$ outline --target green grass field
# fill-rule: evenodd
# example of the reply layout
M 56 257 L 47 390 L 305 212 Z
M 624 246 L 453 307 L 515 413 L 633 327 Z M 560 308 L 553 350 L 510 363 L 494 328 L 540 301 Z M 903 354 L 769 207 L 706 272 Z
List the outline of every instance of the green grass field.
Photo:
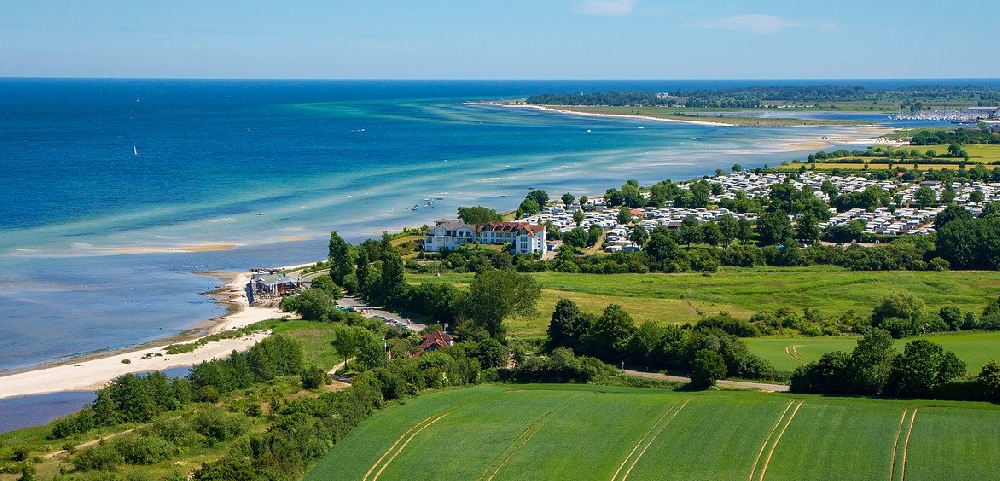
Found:
M 384 410 L 358 427 L 329 452 L 305 480 L 349 479 L 370 481 L 403 479 L 412 480 L 721 480 L 882 479 L 898 480 L 993 479 L 1000 452 L 1000 407 L 981 403 L 894 401 L 721 391 L 691 393 L 582 385 L 510 385 L 477 387 L 432 392 Z
M 808 362 L 817 360 L 824 353 L 838 350 L 850 353 L 856 345 L 858 337 L 799 337 L 797 338 L 745 338 L 744 341 L 752 352 L 768 360 L 778 369 L 791 370 Z M 965 362 L 970 375 L 976 375 L 984 364 L 992 359 L 1000 360 L 1000 332 L 957 332 L 955 333 L 941 333 L 921 336 L 896 341 L 896 347 L 901 353 L 906 343 L 914 339 L 925 339 L 942 345 L 945 350 L 952 351 Z
M 737 317 L 747 318 L 755 312 L 786 307 L 794 309 L 815 308 L 824 316 L 838 316 L 850 310 L 867 315 L 885 294 L 902 290 L 923 299 L 929 310 L 936 311 L 947 304 L 966 310 L 980 311 L 989 299 L 1000 294 L 1000 272 L 921 272 L 901 271 L 879 272 L 853 272 L 834 267 L 822 266 L 803 268 L 725 268 L 710 276 L 693 273 L 671 274 L 581 274 L 550 272 L 532 274 L 543 289 L 535 316 L 507 321 L 510 337 L 543 337 L 556 302 L 561 296 L 576 301 L 584 311 L 601 312 L 610 302 L 622 305 L 638 323 L 648 320 L 663 323 L 697 322 L 700 313 L 710 315 L 724 310 Z M 471 280 L 473 274 L 444 274 L 440 277 L 408 274 L 411 282 L 450 282 L 463 285 Z

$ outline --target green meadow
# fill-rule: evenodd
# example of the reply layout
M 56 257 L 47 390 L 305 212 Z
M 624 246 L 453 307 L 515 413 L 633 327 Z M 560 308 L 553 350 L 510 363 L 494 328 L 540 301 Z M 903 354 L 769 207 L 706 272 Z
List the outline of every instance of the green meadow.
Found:
M 805 308 L 817 308 L 824 317 L 835 317 L 850 311 L 867 315 L 884 295 L 896 291 L 904 291 L 922 299 L 930 310 L 936 311 L 942 307 L 952 305 L 964 311 L 981 311 L 988 299 L 1000 295 L 1000 272 L 961 271 L 939 272 L 892 271 L 884 272 L 856 272 L 828 266 L 798 268 L 724 268 L 708 277 L 697 273 L 662 274 L 591 274 L 548 272 L 532 274 L 543 289 L 535 316 L 510 320 L 506 324 L 511 337 L 543 337 L 552 311 L 559 298 L 573 299 L 583 310 L 599 312 L 611 303 L 622 305 L 637 322 L 684 323 L 697 321 L 702 316 L 724 311 L 738 317 L 747 318 L 755 312 L 790 308 L 799 312 Z M 472 279 L 473 273 L 446 273 L 439 276 L 409 274 L 408 279 L 414 282 L 449 282 L 463 287 Z
M 701 480 L 898 479 L 921 480 L 994 478 L 1000 455 L 1000 406 L 978 403 L 873 400 L 730 391 L 681 392 L 582 385 L 488 385 L 431 392 L 382 411 L 359 426 L 333 448 L 305 479 L 406 480 Z
M 795 338 L 743 338 L 749 349 L 754 353 L 768 360 L 778 369 L 791 370 L 808 362 L 817 360 L 824 353 L 838 350 L 850 353 L 855 348 L 858 337 L 797 337 Z M 900 340 L 896 341 L 896 347 L 901 353 L 906 343 L 914 339 L 923 339 L 940 344 L 945 350 L 952 351 L 966 363 L 968 372 L 972 375 L 977 374 L 984 364 L 992 359 L 1000 360 L 1000 332 L 958 332 L 954 333 L 938 333 Z

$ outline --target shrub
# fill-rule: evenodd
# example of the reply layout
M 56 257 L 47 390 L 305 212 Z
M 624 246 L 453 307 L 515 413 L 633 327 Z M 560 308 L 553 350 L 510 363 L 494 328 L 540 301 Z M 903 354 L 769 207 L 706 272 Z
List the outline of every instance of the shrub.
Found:
M 125 460 L 121 453 L 112 446 L 106 443 L 102 442 L 96 445 L 91 446 L 80 451 L 73 460 L 74 468 L 81 471 L 96 470 L 106 471 L 114 469 L 123 464 Z
M 232 439 L 241 435 L 247 430 L 247 425 L 245 421 L 241 416 L 229 414 L 225 412 L 220 408 L 212 406 L 201 410 L 194 419 L 193 424 L 195 431 L 204 436 L 207 444 Z
M 120 436 L 114 439 L 111 443 L 112 447 L 120 454 L 127 463 L 133 464 L 146 465 L 155 463 L 168 458 L 177 450 L 170 442 L 156 436 L 139 436 L 131 435 L 129 436 Z
M 303 389 L 315 389 L 327 384 L 329 384 L 330 380 L 329 376 L 325 370 L 316 366 L 312 366 L 309 368 L 303 369 L 300 375 Z
M 701 349 L 696 355 L 691 364 L 691 385 L 695 388 L 704 389 L 715 385 L 716 380 L 725 377 L 727 370 L 726 363 L 722 356 L 714 351 L 706 349 Z

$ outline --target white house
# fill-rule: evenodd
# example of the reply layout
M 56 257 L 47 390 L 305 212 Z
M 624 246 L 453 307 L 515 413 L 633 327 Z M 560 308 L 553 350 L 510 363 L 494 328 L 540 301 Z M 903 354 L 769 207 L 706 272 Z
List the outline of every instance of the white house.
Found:
M 459 220 L 451 220 L 443 219 L 435 221 L 435 226 L 429 230 L 424 239 L 423 251 L 428 252 L 439 252 L 443 250 L 455 250 L 463 244 L 474 241 L 474 227 L 470 226 Z
M 532 253 L 544 253 L 546 249 L 546 226 L 520 221 L 513 222 L 496 222 L 483 226 L 480 236 L 480 242 L 490 244 L 500 244 L 513 243 L 512 252 L 521 254 Z
M 513 245 L 512 253 L 544 253 L 546 248 L 546 229 L 544 225 L 537 225 L 521 221 L 514 222 L 496 222 L 483 226 L 480 231 L 479 242 L 486 244 L 505 244 L 509 243 Z M 456 249 L 463 244 L 475 241 L 475 227 L 466 224 L 459 220 L 438 220 L 425 237 L 423 248 L 425 252 L 437 252 Z

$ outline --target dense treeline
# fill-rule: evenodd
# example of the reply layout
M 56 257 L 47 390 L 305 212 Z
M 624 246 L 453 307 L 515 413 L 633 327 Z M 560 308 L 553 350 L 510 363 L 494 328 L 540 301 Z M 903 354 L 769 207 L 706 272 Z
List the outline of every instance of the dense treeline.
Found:
M 640 106 L 644 107 L 674 105 L 678 99 L 660 96 L 652 92 L 618 92 L 612 91 L 604 93 L 600 92 L 560 94 L 544 94 L 531 96 L 525 101 L 529 104 L 540 105 L 576 105 L 599 106 Z
M 896 352 L 890 332 L 873 328 L 865 334 L 851 353 L 837 351 L 824 354 L 819 360 L 797 368 L 791 378 L 791 391 L 802 393 L 877 395 L 901 397 L 1000 401 L 1000 364 L 992 360 L 984 366 L 978 375 L 970 379 L 965 378 L 967 366 L 953 353 L 945 350 L 938 344 L 924 340 L 915 340 L 907 343 L 903 353 Z
M 956 86 L 934 85 L 881 89 L 871 89 L 859 86 L 814 85 L 810 86 L 753 86 L 718 89 L 680 89 L 670 92 L 670 96 L 659 96 L 651 92 L 602 92 L 559 94 L 542 94 L 529 97 L 527 102 L 531 104 L 626 106 L 670 106 L 681 103 L 689 107 L 758 108 L 766 101 L 771 102 L 781 101 L 805 104 L 816 104 L 822 102 L 901 102 L 908 105 L 924 100 L 967 99 L 980 105 L 996 105 L 1000 94 L 1000 89 L 988 86 Z
M 787 378 L 787 374 L 778 371 L 767 361 L 751 353 L 738 337 L 720 328 L 719 324 L 731 321 L 725 313 L 690 326 L 661 325 L 653 322 L 645 322 L 637 326 L 629 314 L 618 305 L 611 304 L 599 315 L 582 311 L 572 300 L 560 299 L 555 307 L 547 332 L 547 349 L 563 348 L 616 365 L 622 364 L 645 370 L 665 370 L 686 374 L 693 372 L 695 360 L 701 351 L 708 350 L 721 356 L 725 365 L 725 376 L 761 380 L 779 380 Z
M 231 356 L 225 359 L 205 362 L 193 367 L 188 377 L 171 379 L 159 372 L 144 374 L 128 374 L 118 377 L 108 386 L 98 391 L 96 400 L 81 411 L 55 424 L 50 436 L 54 439 L 60 439 L 98 427 L 114 426 L 121 423 L 146 422 L 164 412 L 177 410 L 194 401 L 216 402 L 220 395 L 258 383 L 271 380 L 278 376 L 297 375 L 302 371 L 302 349 L 294 339 L 278 335 L 269 337 L 243 353 L 234 351 Z
M 325 454 L 331 447 L 342 439 L 356 426 L 391 401 L 414 395 L 427 388 L 464 385 L 479 382 L 480 366 L 479 361 L 466 356 L 462 346 L 428 354 L 417 359 L 400 359 L 391 361 L 384 366 L 365 371 L 355 377 L 351 386 L 335 392 L 283 401 L 272 407 L 274 420 L 267 432 L 251 435 L 237 444 L 222 458 L 204 465 L 194 473 L 192 479 L 202 481 L 299 479 L 311 462 Z
M 994 133 L 988 128 L 973 129 L 965 128 L 956 128 L 958 129 L 947 131 L 933 131 L 923 130 L 915 132 L 911 138 L 910 143 L 914 145 L 924 145 L 947 144 L 957 143 L 958 144 L 1000 144 L 1000 135 Z

